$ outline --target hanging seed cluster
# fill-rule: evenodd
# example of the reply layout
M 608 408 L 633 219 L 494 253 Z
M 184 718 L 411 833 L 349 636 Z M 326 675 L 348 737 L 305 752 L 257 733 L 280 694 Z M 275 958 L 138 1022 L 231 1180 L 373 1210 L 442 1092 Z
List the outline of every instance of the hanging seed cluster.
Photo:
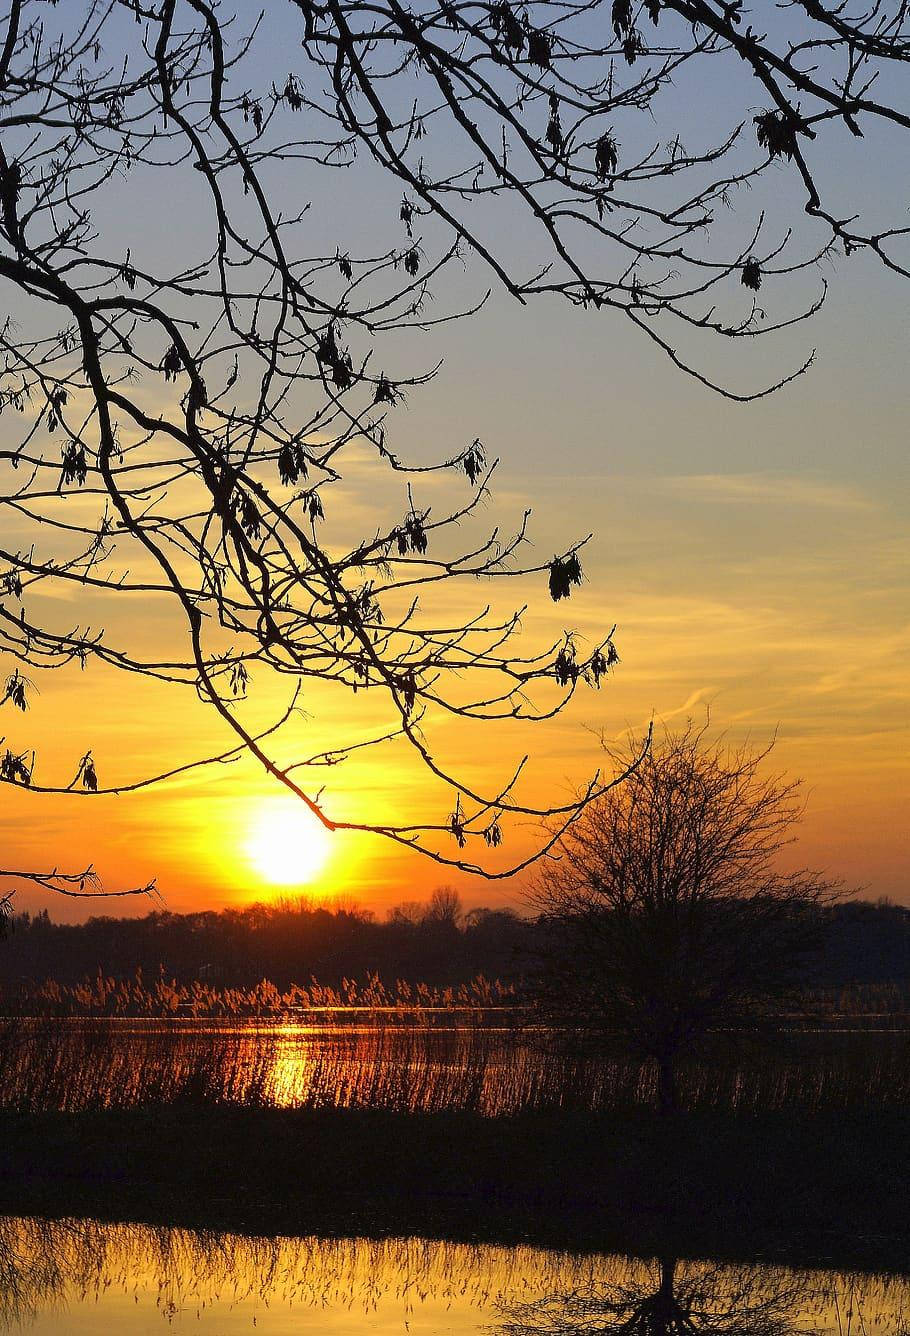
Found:
M 462 457 L 461 464 L 470 483 L 474 485 L 485 468 L 485 452 L 480 441 L 476 438 Z
M 759 262 L 755 258 L 750 258 L 745 264 L 742 271 L 741 280 L 743 286 L 754 291 L 758 291 L 761 286 L 763 276 Z
M 98 792 L 98 778 L 91 752 L 84 756 L 80 762 L 78 774 L 79 774 L 84 789 L 89 792 Z
M 329 371 L 333 385 L 342 390 L 349 389 L 353 381 L 353 366 L 350 352 L 339 348 L 336 331 L 334 323 L 330 323 L 324 333 L 318 340 L 316 352 L 317 361 Z
M 380 374 L 375 387 L 374 404 L 386 403 L 393 406 L 401 399 L 401 392 L 397 385 L 388 379 L 385 374 Z
M 619 662 L 619 657 L 612 640 L 608 640 L 605 646 L 596 650 L 592 656 L 584 676 L 587 684 L 599 689 L 602 678 L 606 676 L 610 669 Z
M 300 499 L 302 503 L 310 521 L 314 523 L 318 520 L 325 520 L 324 511 L 321 499 L 318 492 L 314 489 L 309 491 L 302 493 Z
M 0 763 L 0 778 L 8 782 L 18 783 L 28 787 L 31 781 L 32 771 L 30 767 L 26 762 L 26 753 L 16 755 L 7 748 Z
M 305 451 L 300 443 L 285 443 L 279 452 L 277 460 L 280 481 L 285 485 L 293 485 L 301 478 L 305 479 L 308 475 L 308 463 Z
M 4 700 L 9 700 L 15 707 L 24 712 L 28 709 L 27 690 L 31 685 L 17 670 L 6 681 Z
M 637 57 L 645 51 L 644 42 L 634 25 L 631 0 L 614 0 L 611 13 L 612 26 L 617 39 L 621 44 L 622 51 L 627 64 L 631 66 Z M 647 12 L 655 24 L 659 19 L 659 3 L 650 3 Z
M 83 446 L 74 442 L 70 442 L 62 450 L 61 476 L 64 484 L 75 483 L 80 486 L 84 485 L 87 477 L 87 456 Z
M 776 111 L 765 111 L 754 118 L 758 143 L 773 158 L 784 156 L 788 159 L 792 159 L 797 149 L 796 137 L 800 127 L 800 122 L 794 115 Z
M 183 368 L 180 353 L 176 345 L 172 345 L 165 354 L 159 366 L 160 370 L 164 373 L 166 381 L 176 381 L 178 375 Z
M 50 434 L 55 431 L 62 418 L 62 410 L 68 400 L 67 391 L 61 387 L 50 392 L 48 397 L 47 429 Z
M 573 553 L 564 558 L 554 557 L 549 567 L 549 589 L 550 595 L 554 602 L 570 597 L 572 587 L 581 584 L 582 572 L 580 563 L 577 553 Z

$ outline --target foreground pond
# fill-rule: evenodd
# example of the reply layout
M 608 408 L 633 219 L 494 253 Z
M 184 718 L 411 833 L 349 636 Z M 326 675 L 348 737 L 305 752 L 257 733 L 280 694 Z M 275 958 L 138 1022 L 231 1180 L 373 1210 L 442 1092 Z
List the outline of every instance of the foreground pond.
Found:
M 207 1332 L 221 1336 L 257 1330 L 276 1335 L 314 1331 L 344 1336 L 369 1332 L 394 1336 L 578 1336 L 620 1332 L 667 1336 L 674 1332 L 720 1336 L 784 1336 L 814 1333 L 902 1333 L 910 1316 L 910 1285 L 905 1278 L 665 1259 L 640 1260 L 612 1255 L 578 1255 L 521 1247 L 472 1246 L 413 1238 L 381 1240 L 306 1237 L 270 1239 L 78 1220 L 48 1221 L 0 1216 L 0 1328 L 66 1336 L 107 1330 L 135 1334 L 166 1331 Z

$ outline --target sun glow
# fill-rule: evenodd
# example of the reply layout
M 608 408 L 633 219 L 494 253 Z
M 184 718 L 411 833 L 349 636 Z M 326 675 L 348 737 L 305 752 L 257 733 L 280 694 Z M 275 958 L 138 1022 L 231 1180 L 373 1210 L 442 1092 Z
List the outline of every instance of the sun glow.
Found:
M 262 881 L 276 886 L 298 886 L 307 884 L 322 870 L 330 854 L 330 835 L 314 816 L 305 809 L 299 801 L 289 798 L 267 800 L 259 806 L 253 817 L 245 848 L 250 863 Z

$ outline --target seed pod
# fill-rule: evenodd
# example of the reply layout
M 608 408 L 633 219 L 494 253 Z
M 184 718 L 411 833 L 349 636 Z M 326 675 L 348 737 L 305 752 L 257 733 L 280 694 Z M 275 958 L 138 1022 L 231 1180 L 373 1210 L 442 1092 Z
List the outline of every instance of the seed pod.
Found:
M 308 462 L 306 453 L 302 445 L 298 443 L 294 446 L 293 454 L 294 456 L 294 461 L 300 477 L 305 478 L 308 476 Z
M 300 472 L 295 451 L 290 444 L 286 443 L 279 452 L 277 461 L 280 481 L 285 485 L 291 485 L 297 482 Z
M 62 468 L 62 481 L 66 484 L 76 482 L 80 487 L 85 483 L 87 475 L 87 460 L 84 447 L 73 442 L 69 442 L 63 451 Z
M 301 110 L 303 102 L 296 79 L 293 75 L 289 75 L 287 81 L 283 94 L 284 98 L 293 112 L 297 112 Z
M 16 708 L 25 713 L 28 707 L 26 692 L 26 680 L 16 671 L 8 678 L 6 684 L 5 699 L 9 699 Z
M 607 132 L 599 140 L 596 146 L 595 157 L 595 166 L 598 177 L 602 180 L 616 172 L 618 164 L 618 146 L 611 133 Z
M 502 37 L 505 47 L 514 53 L 520 53 L 524 46 L 525 40 L 524 32 L 510 5 L 503 0 L 492 7 L 490 14 L 491 20 L 495 30 Z
M 176 380 L 178 374 L 183 368 L 180 353 L 176 345 L 172 345 L 165 354 L 160 364 L 160 369 L 164 372 L 166 381 Z
M 428 542 L 423 523 L 423 517 L 412 511 L 405 520 L 405 530 L 410 549 L 422 555 L 427 551 Z
M 546 133 L 546 140 L 550 145 L 555 155 L 559 154 L 562 150 L 564 142 L 559 113 L 559 103 L 556 94 L 552 92 L 549 95 L 549 116 Z
M 569 641 L 559 652 L 553 666 L 554 677 L 559 685 L 564 687 L 577 681 L 579 674 L 579 669 L 575 657 L 574 645 Z
M 301 499 L 311 522 L 324 519 L 324 512 L 320 496 L 317 491 L 313 490 L 302 495 Z
M 336 338 L 334 324 L 330 323 L 325 331 L 318 339 L 316 353 L 317 360 L 325 364 L 330 365 L 338 360 L 339 354 Z
M 242 493 L 239 503 L 239 522 L 244 532 L 250 539 L 258 541 L 261 533 L 261 522 L 258 510 L 250 497 Z
M 503 838 L 501 829 L 499 825 L 498 820 L 494 820 L 484 831 L 484 838 L 488 846 L 495 848 L 501 845 Z
M 628 32 L 632 24 L 632 13 L 631 0 L 614 0 L 611 17 L 615 34 L 618 39 Z
M 795 116 L 773 111 L 765 111 L 754 118 L 758 142 L 768 153 L 771 159 L 783 155 L 792 160 L 796 150 L 796 138 L 799 122 Z
M 580 584 L 582 576 L 580 562 L 575 552 L 564 558 L 554 557 L 549 567 L 549 592 L 554 601 L 569 597 L 571 592 L 571 586 Z
M 462 465 L 470 483 L 474 485 L 485 467 L 485 454 L 481 442 L 476 438 L 462 458 Z
M 405 713 L 410 715 L 413 711 L 416 700 L 417 686 L 415 675 L 412 669 L 403 676 L 399 683 L 399 689 L 401 693 Z
M 634 28 L 629 30 L 624 39 L 622 44 L 623 54 L 627 64 L 630 66 L 634 65 L 635 60 L 644 50 L 644 45 L 638 32 Z
M 249 679 L 249 675 L 248 671 L 243 663 L 233 665 L 230 676 L 230 681 L 232 693 L 235 698 L 246 694 Z
M 543 70 L 549 69 L 551 61 L 552 41 L 550 34 L 528 27 L 528 61 Z
M 337 360 L 332 366 L 332 382 L 340 389 L 345 390 L 349 388 L 353 380 L 352 363 L 350 355 L 346 353 Z
M 465 823 L 459 795 L 456 800 L 456 805 L 449 821 L 449 827 L 460 849 L 462 849 L 466 846 L 467 840 L 465 830 Z
M 749 258 L 744 265 L 741 276 L 741 282 L 743 286 L 757 292 L 761 286 L 763 275 L 758 261 L 753 258 Z
M 375 388 L 374 399 L 374 403 L 386 403 L 393 405 L 397 403 L 400 397 L 400 392 L 397 386 L 388 379 L 384 374 L 380 374 Z

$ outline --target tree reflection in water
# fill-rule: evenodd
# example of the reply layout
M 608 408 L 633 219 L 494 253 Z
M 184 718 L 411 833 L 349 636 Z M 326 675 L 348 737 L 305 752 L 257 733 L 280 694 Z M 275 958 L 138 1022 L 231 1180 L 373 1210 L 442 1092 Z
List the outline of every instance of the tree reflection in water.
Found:
M 903 1285 L 833 1273 L 795 1272 L 775 1267 L 715 1265 L 711 1263 L 685 1262 L 669 1255 L 650 1263 L 629 1262 L 626 1275 L 603 1286 L 546 1295 L 535 1300 L 502 1304 L 497 1326 L 489 1328 L 489 1336 L 781 1336 L 866 1333 L 871 1325 L 899 1336 L 906 1331 L 906 1295 L 899 1293 Z
M 616 1256 L 574 1254 L 533 1248 L 454 1243 L 416 1238 L 251 1237 L 235 1234 L 90 1221 L 0 1217 L 0 1331 L 35 1322 L 38 1333 L 95 1330 L 106 1324 L 118 1331 L 151 1307 L 167 1320 L 196 1322 L 201 1313 L 218 1325 L 228 1311 L 251 1318 L 267 1306 L 269 1332 L 296 1333 L 306 1311 L 318 1313 L 320 1332 L 451 1332 L 455 1336 L 619 1336 L 786 1336 L 790 1333 L 896 1336 L 907 1331 L 910 1291 L 904 1279 L 680 1261 L 670 1257 L 654 1263 Z

